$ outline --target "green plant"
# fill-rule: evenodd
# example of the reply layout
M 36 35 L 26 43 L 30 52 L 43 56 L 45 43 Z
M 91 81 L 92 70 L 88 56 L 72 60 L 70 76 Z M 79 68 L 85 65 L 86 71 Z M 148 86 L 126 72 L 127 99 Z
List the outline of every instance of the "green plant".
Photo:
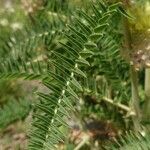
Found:
M 4 108 L 0 108 L 0 121 L 1 119 L 0 126 L 0 130 L 1 130 L 6 127 L 10 124 L 16 121 L 17 120 L 23 120 L 29 113 L 31 109 L 31 102 L 28 100 L 20 99 L 19 101 L 15 100 L 11 100 L 6 103 L 3 107 Z
M 109 148 L 105 148 L 107 149 L 116 150 L 114 149 L 127 150 L 137 150 L 135 149 L 142 150 L 148 150 L 150 147 L 150 142 L 149 144 L 150 138 L 148 134 L 146 137 L 141 136 L 140 134 L 128 133 L 124 136 L 126 137 L 120 137 L 118 141 L 117 140 L 116 145 L 110 147 L 112 148 L 107 147 Z
M 70 113 L 74 108 L 82 97 L 81 95 L 89 94 L 90 96 L 95 95 L 97 100 L 103 101 L 127 112 L 128 117 L 132 116 L 135 129 L 141 132 L 141 128 L 139 112 L 139 106 L 140 108 L 138 93 L 137 73 L 134 67 L 130 65 L 130 56 L 128 56 L 128 51 L 124 52 L 123 49 L 123 16 L 127 18 L 129 15 L 125 12 L 121 3 L 109 3 L 101 1 L 89 2 L 88 1 L 84 11 L 80 10 L 74 15 L 76 8 L 72 6 L 79 4 L 75 2 L 61 1 L 54 0 L 49 2 L 49 1 L 43 2 L 35 12 L 28 14 L 33 23 L 18 38 L 18 34 L 10 38 L 8 46 L 4 48 L 7 51 L 11 49 L 10 53 L 5 57 L 0 59 L 0 77 L 4 79 L 21 78 L 33 80 L 40 80 L 48 90 L 48 92 L 37 92 L 40 100 L 34 104 L 34 112 L 33 116 L 32 129 L 29 133 L 29 149 L 55 149 L 60 142 L 63 142 L 65 137 L 67 136 L 63 131 L 65 127 L 69 127 L 67 123 L 67 118 L 71 118 Z M 126 37 L 125 49 L 131 49 L 129 33 Z M 26 41 L 22 42 L 18 42 L 18 39 L 23 39 L 26 38 Z M 132 102 L 131 107 L 129 107 L 130 99 L 132 95 Z M 108 106 L 109 111 L 112 112 L 112 106 Z M 69 24 L 67 28 L 65 31 L 65 25 Z M 86 0 L 81 3 L 86 4 Z M 128 33 L 127 27 L 125 32 Z

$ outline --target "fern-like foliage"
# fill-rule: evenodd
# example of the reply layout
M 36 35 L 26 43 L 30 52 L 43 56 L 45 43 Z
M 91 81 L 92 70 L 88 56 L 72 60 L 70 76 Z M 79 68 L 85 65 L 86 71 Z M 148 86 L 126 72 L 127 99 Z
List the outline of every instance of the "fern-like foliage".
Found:
M 0 59 L 0 78 L 6 79 L 8 78 L 10 79 L 15 78 L 34 79 L 41 79 L 45 77 L 47 72 L 48 67 L 47 62 L 47 53 L 43 46 L 52 45 L 52 42 L 54 45 L 54 42 L 59 34 L 59 32 L 51 31 L 53 32 L 46 32 L 46 31 L 43 33 L 34 33 L 31 35 L 26 37 L 30 37 L 25 40 L 25 37 L 19 37 L 24 42 L 18 42 L 18 37 L 11 37 L 7 45 L 4 49 L 7 54 L 7 56 Z M 9 50 L 9 54 L 8 52 Z
M 139 134 L 129 133 L 127 133 L 126 136 L 120 137 L 119 140 L 117 140 L 116 144 L 112 145 L 111 148 L 107 147 L 106 149 L 111 150 L 119 150 L 117 149 L 122 150 L 149 150 L 150 148 L 150 137 L 149 135 L 145 136 L 145 137 Z
M 109 13 L 104 16 L 100 21 L 104 23 L 102 25 L 102 29 L 103 29 L 101 33 L 103 36 L 101 36 L 98 40 L 98 49 L 94 51 L 94 55 L 91 58 L 87 59 L 91 62 L 91 66 L 87 68 L 88 71 L 91 79 L 95 78 L 96 81 L 97 76 L 102 76 L 100 77 L 104 78 L 105 82 L 104 84 L 107 84 L 107 88 L 111 88 L 116 93 L 113 93 L 113 99 L 118 100 L 119 100 L 125 103 L 129 101 L 127 100 L 129 96 L 130 94 L 131 96 L 130 90 L 129 69 L 129 65 L 124 59 L 121 53 L 121 41 L 123 33 L 118 28 L 118 24 L 122 23 L 121 20 L 121 14 L 115 11 L 111 11 L 112 14 L 111 17 Z M 102 89 L 99 89 L 99 91 L 103 96 L 107 94 L 102 92 Z M 86 82 L 85 80 L 85 85 L 88 85 L 89 85 L 89 78 Z M 114 6 L 109 6 L 109 12 L 115 5 L 114 3 Z M 123 13 L 123 11 L 120 7 L 118 11 Z M 86 90 L 86 86 L 85 86 L 85 90 Z
M 62 32 L 66 24 L 70 22 L 72 18 L 70 14 L 72 14 L 75 10 L 75 6 L 74 8 L 70 1 L 64 1 L 61 5 L 61 1 L 53 0 L 51 1 L 43 1 L 38 7 L 36 11 L 35 9 L 35 13 L 31 14 L 29 12 L 29 19 L 31 19 L 32 20 L 30 24 L 26 25 L 24 29 L 18 34 L 18 32 L 14 32 L 10 39 L 5 44 L 2 49 L 2 57 L 0 57 L 0 78 L 6 79 L 7 78 L 11 79 L 13 78 L 36 79 L 44 79 L 47 72 L 48 67 L 47 62 L 47 54 L 50 50 L 55 48 L 55 44 L 62 34 Z
M 54 0 L 52 1 L 48 1 L 44 3 L 38 4 L 38 2 L 36 2 L 38 7 L 33 14 L 28 14 L 30 21 L 28 19 L 28 25 L 25 26 L 21 31 L 15 32 L 13 34 L 3 47 L 1 51 L 2 55 L 0 58 L 0 78 L 6 79 L 7 78 L 11 79 L 13 78 L 36 79 L 42 79 L 44 78 L 48 68 L 47 61 L 47 52 L 55 47 L 55 43 L 59 37 L 61 37 L 62 30 L 68 21 L 69 19 L 66 12 L 69 8 L 69 7 L 66 2 L 65 8 L 57 3 L 60 3 Z M 57 14 L 60 9 L 63 13 L 66 19 L 64 20 L 60 18 L 63 18 Z M 4 40 L 3 43 L 5 42 Z
M 86 77 L 85 73 L 79 68 L 84 65 L 89 65 L 88 61 L 84 58 L 91 57 L 95 51 L 100 51 L 99 44 L 101 40 L 107 40 L 103 37 L 109 36 L 109 32 L 106 32 L 110 26 L 107 21 L 113 17 L 114 13 L 118 12 L 118 4 L 113 5 L 109 7 L 102 2 L 98 2 L 96 5 L 91 4 L 91 11 L 89 15 L 83 11 L 79 11 L 79 17 L 74 17 L 74 23 L 68 26 L 69 30 L 65 34 L 66 42 L 59 42 L 64 48 L 59 48 L 52 51 L 49 59 L 51 67 L 48 73 L 49 77 L 43 80 L 43 84 L 49 89 L 49 94 L 42 93 L 38 93 L 39 97 L 41 98 L 41 102 L 35 105 L 36 113 L 34 114 L 34 118 L 32 132 L 30 135 L 29 149 L 38 150 L 36 149 L 44 150 L 55 149 L 57 144 L 60 142 L 62 142 L 66 135 L 62 131 L 62 126 L 68 126 L 66 122 L 66 118 L 69 117 L 69 110 L 73 110 L 73 99 L 78 100 L 77 91 L 81 91 L 82 89 L 81 85 L 78 83 L 77 78 L 79 76 Z M 104 42 L 109 45 L 110 39 Z

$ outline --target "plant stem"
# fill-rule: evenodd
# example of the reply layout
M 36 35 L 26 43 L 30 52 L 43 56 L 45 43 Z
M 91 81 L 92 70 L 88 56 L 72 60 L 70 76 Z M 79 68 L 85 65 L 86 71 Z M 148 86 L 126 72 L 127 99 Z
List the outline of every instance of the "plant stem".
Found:
M 132 67 L 131 65 L 130 70 L 131 86 L 132 93 L 131 104 L 131 109 L 135 112 L 135 116 L 132 116 L 133 124 L 134 124 L 134 128 L 136 132 L 141 132 L 141 127 L 140 123 L 141 119 L 141 115 L 139 102 L 140 98 L 139 99 L 138 83 L 138 74 L 133 65 Z M 124 30 L 125 42 L 127 50 L 128 55 L 133 49 L 132 46 L 132 38 L 129 25 L 128 21 L 125 17 L 124 22 Z M 130 6 L 130 0 L 125 0 L 124 3 L 126 8 L 129 8 Z M 130 56 L 128 56 L 129 58 L 130 60 Z
M 134 127 L 135 131 L 137 132 L 141 132 L 141 124 L 140 126 L 141 119 L 141 115 L 139 102 L 140 98 L 139 99 L 138 84 L 138 76 L 137 72 L 133 66 L 131 66 L 131 80 L 132 94 L 131 105 L 131 109 L 135 112 L 135 116 L 132 116 Z
M 144 116 L 143 117 L 144 120 L 150 120 L 150 68 L 146 68 L 145 71 L 145 96 L 146 100 L 145 98 L 145 103 L 143 111 Z
M 115 103 L 113 100 L 106 97 L 103 97 L 102 100 L 111 104 L 123 110 L 128 112 L 132 115 L 135 115 L 135 112 L 134 112 L 127 106 L 120 103 Z

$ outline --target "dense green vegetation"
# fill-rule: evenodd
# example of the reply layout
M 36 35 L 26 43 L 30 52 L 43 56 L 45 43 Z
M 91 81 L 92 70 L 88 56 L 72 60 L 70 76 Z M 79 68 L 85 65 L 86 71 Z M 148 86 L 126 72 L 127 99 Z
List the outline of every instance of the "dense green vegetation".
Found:
M 101 149 L 146 150 L 150 149 L 150 139 L 149 135 L 150 129 L 149 123 L 150 115 L 150 52 L 149 37 L 150 23 L 149 19 L 150 15 L 150 4 L 148 0 L 142 1 L 135 0 L 131 1 L 87 0 L 37 0 L 26 0 L 22 1 L 12 0 L 5 1 L 1 1 L 0 16 L 0 98 L 0 130 L 3 134 L 5 130 L 8 126 L 20 121 L 24 124 L 25 120 L 29 118 L 27 137 L 28 144 L 27 149 L 36 150 L 70 149 L 79 150 L 86 149 L 97 150 Z

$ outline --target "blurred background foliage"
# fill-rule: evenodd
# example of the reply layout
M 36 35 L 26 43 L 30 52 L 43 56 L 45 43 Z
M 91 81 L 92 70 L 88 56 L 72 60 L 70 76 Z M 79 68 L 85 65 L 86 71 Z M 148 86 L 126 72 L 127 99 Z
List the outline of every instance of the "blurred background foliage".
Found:
M 51 49 L 60 48 L 56 43 L 60 40 L 64 40 L 62 37 L 62 33 L 67 24 L 71 22 L 75 12 L 78 9 L 85 9 L 89 13 L 88 7 L 90 0 L 56 0 L 52 3 L 45 0 L 0 0 L 0 61 L 3 62 L 3 60 L 11 55 L 15 57 L 16 49 L 23 50 L 22 45 L 27 41 L 26 37 L 35 38 L 37 45 L 34 49 L 31 48 L 33 43 L 25 44 L 30 47 L 25 48 L 30 52 L 26 52 L 26 56 L 25 61 L 40 59 L 42 54 L 42 61 L 44 56 L 44 64 L 47 60 L 47 57 Z M 115 64 L 116 63 L 115 59 L 104 63 L 99 67 L 99 62 L 96 61 L 99 56 L 95 56 L 95 58 L 88 58 L 92 66 L 85 68 L 88 72 L 89 77 L 87 81 L 83 81 L 85 90 L 83 93 L 80 93 L 81 100 L 77 106 L 77 110 L 76 114 L 72 114 L 75 121 L 73 122 L 73 126 L 80 126 L 89 122 L 88 118 L 95 120 L 103 120 L 98 124 L 102 124 L 102 130 L 109 124 L 109 133 L 118 133 L 120 134 L 126 130 L 132 128 L 131 120 L 126 112 L 103 101 L 104 95 L 109 98 L 113 98 L 116 103 L 119 102 L 128 106 L 130 100 L 129 97 L 131 96 L 128 66 L 125 61 L 120 69 L 116 65 L 113 71 L 116 74 L 110 74 L 109 72 L 105 72 L 106 76 L 103 76 L 104 72 L 101 72 L 101 68 L 109 67 L 111 61 Z M 32 96 L 31 95 L 35 87 L 39 87 L 39 82 L 37 81 L 24 84 L 24 82 L 16 80 L 10 81 L 10 80 L 0 82 L 0 117 L 1 121 L 0 126 L 3 135 L 6 128 L 11 124 L 19 120 L 23 120 L 20 126 L 22 127 L 27 116 L 30 117 L 30 112 L 32 107 L 30 101 Z M 131 30 L 133 37 L 134 53 L 141 49 L 145 49 L 149 46 L 150 38 L 150 1 L 146 0 L 132 0 L 128 10 L 129 14 L 134 18 L 129 21 Z M 142 70 L 140 74 L 140 95 L 142 100 L 144 101 L 144 70 Z M 136 65 L 137 69 L 141 68 L 141 63 L 137 63 L 139 59 L 135 58 L 133 53 L 133 59 L 131 56 L 130 61 Z M 116 41 L 123 36 L 123 28 L 121 27 L 116 29 L 116 33 L 120 33 L 116 40 Z M 68 150 L 76 146 L 68 142 Z M 52 38 L 47 38 L 48 33 L 53 33 Z M 43 41 L 38 41 L 38 37 L 43 36 Z M 50 67 L 43 64 L 43 75 L 46 67 Z M 115 20 L 120 21 L 120 16 L 116 16 Z M 19 47 L 15 47 L 19 43 L 24 43 Z M 40 86 L 40 90 L 46 90 L 41 85 Z M 116 76 L 118 83 L 114 82 Z M 106 140 L 111 138 L 106 136 Z M 109 4 L 113 2 L 108 0 Z M 105 55 L 105 58 L 111 58 Z M 1 136 L 0 140 L 2 140 L 3 136 Z M 116 89 L 113 92 L 112 89 Z M 3 146 L 2 149 L 6 149 Z M 2 145 L 0 141 L 0 146 Z M 120 60 L 121 64 L 122 60 Z

